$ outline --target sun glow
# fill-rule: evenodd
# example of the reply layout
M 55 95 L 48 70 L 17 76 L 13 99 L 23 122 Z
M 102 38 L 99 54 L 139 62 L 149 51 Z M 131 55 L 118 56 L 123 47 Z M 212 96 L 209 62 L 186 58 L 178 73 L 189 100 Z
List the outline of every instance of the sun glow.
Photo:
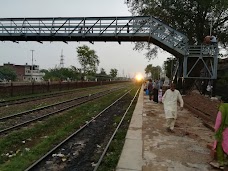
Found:
M 143 80 L 143 76 L 141 74 L 137 74 L 135 77 L 136 80 L 138 81 L 142 81 Z

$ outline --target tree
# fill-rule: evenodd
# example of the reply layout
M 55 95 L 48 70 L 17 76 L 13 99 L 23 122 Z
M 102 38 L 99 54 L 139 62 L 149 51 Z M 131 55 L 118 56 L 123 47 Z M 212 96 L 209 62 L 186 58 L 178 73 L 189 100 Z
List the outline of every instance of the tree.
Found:
M 110 75 L 114 78 L 117 76 L 118 70 L 114 68 L 115 69 L 111 69 L 110 71 Z
M 73 80 L 79 80 L 80 78 L 80 73 L 77 68 L 71 66 L 71 68 L 56 68 L 47 70 L 43 70 L 41 71 L 45 73 L 44 80 L 49 80 L 49 79 L 53 81 L 68 80 L 68 79 Z
M 151 64 L 147 65 L 147 67 L 145 69 L 145 73 L 148 74 L 150 73 L 153 80 L 154 79 L 160 79 L 160 74 L 162 70 L 160 66 L 153 67 L 152 64 Z
M 100 62 L 98 58 L 98 56 L 97 56 L 95 51 L 90 49 L 88 46 L 84 45 L 82 46 L 80 46 L 76 48 L 77 52 L 77 54 L 79 62 L 82 67 L 83 74 L 95 74 L 97 70 L 97 66 L 98 66 Z
M 0 68 L 0 79 L 10 81 L 8 80 L 15 81 L 17 77 L 16 73 L 12 68 L 5 66 L 1 67 Z
M 163 65 L 165 73 L 168 78 L 173 79 L 170 77 L 172 77 L 175 66 L 174 67 L 175 62 L 176 62 L 174 58 L 169 58 L 165 61 L 164 62 L 164 67 Z
M 212 23 L 212 30 L 217 37 L 219 43 L 225 47 L 227 46 L 228 40 L 227 24 L 228 20 L 228 1 L 226 0 L 174 0 L 128 0 L 128 5 L 133 15 L 151 15 L 169 25 L 175 29 L 185 34 L 189 39 L 189 44 L 200 44 L 205 36 L 210 34 L 210 26 Z M 149 47 L 144 43 L 136 43 L 135 49 L 138 50 L 147 49 L 148 51 L 146 58 L 150 59 L 155 56 L 157 52 L 157 48 L 153 46 Z
M 107 75 L 104 68 L 101 68 L 100 73 L 100 75 Z
M 152 64 L 151 64 L 147 65 L 147 67 L 145 69 L 145 73 L 147 76 L 150 72 L 151 76 L 153 74 L 151 72 L 153 67 Z

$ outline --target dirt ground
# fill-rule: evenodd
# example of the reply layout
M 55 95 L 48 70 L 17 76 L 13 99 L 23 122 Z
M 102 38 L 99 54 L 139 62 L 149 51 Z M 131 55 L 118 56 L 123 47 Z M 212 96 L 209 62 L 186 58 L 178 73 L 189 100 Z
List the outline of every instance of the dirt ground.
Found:
M 210 116 L 215 120 L 218 110 L 218 108 L 220 103 L 217 99 L 213 100 L 209 97 L 205 97 L 205 96 L 199 94 L 199 92 L 195 91 L 194 91 L 189 94 L 185 96 L 183 96 L 184 102 L 195 108 L 200 111 L 205 113 L 206 114 Z
M 206 146 L 214 141 L 214 133 L 209 129 L 204 126 L 201 119 L 196 117 L 189 111 L 186 108 L 182 111 L 178 110 L 178 116 L 175 127 L 174 129 L 175 133 L 170 133 L 166 131 L 165 126 L 165 120 L 163 108 L 163 104 L 157 104 L 153 102 L 148 100 L 148 96 L 144 95 L 143 118 L 143 160 L 144 162 L 143 171 L 212 171 L 216 170 L 208 164 L 212 159 L 210 151 Z M 213 101 L 206 102 L 204 97 L 200 97 L 196 94 L 191 95 L 191 97 L 185 97 L 183 101 L 190 102 L 196 107 L 198 107 L 206 113 L 216 113 L 218 103 Z

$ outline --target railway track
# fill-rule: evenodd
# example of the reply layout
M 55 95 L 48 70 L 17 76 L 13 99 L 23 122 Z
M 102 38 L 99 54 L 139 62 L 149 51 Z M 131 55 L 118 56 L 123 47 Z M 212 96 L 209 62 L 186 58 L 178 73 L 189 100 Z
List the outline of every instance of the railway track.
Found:
M 66 92 L 61 92 L 53 93 L 42 95 L 31 97 L 25 97 L 17 99 L 0 101 L 0 107 L 10 106 L 13 105 L 20 104 L 32 101 L 34 101 L 38 100 L 52 97 L 56 97 L 60 96 L 74 92 L 75 91 L 70 91 Z
M 9 107 L 9 106 L 21 104 L 33 101 L 37 101 L 47 99 L 60 97 L 66 95 L 78 95 L 76 94 L 81 93 L 89 91 L 96 91 L 100 89 L 108 89 L 109 86 L 115 87 L 119 85 L 110 85 L 108 86 L 103 86 L 86 88 L 78 89 L 67 91 L 51 93 L 48 94 L 38 95 L 30 97 L 24 97 L 15 99 L 7 100 L 0 101 L 0 108 L 3 107 Z
M 56 146 L 48 152 L 26 169 L 26 171 L 33 171 L 40 170 L 38 171 L 49 170 L 63 170 L 86 171 L 96 171 L 105 155 L 112 140 L 118 130 L 137 95 L 140 89 L 138 89 L 133 98 L 128 96 L 131 89 L 110 105 L 104 109 L 93 118 Z M 121 118 L 118 124 L 116 124 L 115 117 L 120 116 Z
M 119 88 L 115 88 L 103 91 L 98 92 L 93 94 L 89 94 L 79 97 L 68 100 L 61 102 L 38 108 L 18 113 L 7 116 L 0 118 L 0 134 L 4 134 L 5 135 L 9 132 L 13 130 L 18 129 L 34 122 L 39 121 L 45 118 L 50 116 L 70 109 L 74 107 L 103 96 L 104 96 L 114 91 L 116 91 L 124 87 L 117 87 Z
M 10 106 L 6 106 L 0 107 L 0 118 L 3 117 L 17 113 L 18 113 L 22 112 L 26 110 L 30 110 L 42 107 L 42 106 L 46 106 L 51 104 L 61 102 L 70 99 L 82 96 L 88 94 L 92 94 L 98 91 L 105 90 L 107 90 L 111 88 L 119 87 L 122 85 L 111 85 L 110 87 L 106 86 L 96 87 L 84 89 L 80 89 L 79 91 L 73 91 L 69 93 L 54 97 L 44 98 L 45 99 L 30 100 L 27 102 L 16 104 Z M 124 86 L 123 83 L 122 86 Z

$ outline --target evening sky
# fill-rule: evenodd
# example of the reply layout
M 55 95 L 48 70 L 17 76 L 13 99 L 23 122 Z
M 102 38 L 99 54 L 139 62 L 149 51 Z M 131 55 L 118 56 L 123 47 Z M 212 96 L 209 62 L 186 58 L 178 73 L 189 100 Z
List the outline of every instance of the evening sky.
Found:
M 60 62 L 61 51 L 63 50 L 64 62 L 64 67 L 69 67 L 72 65 L 79 68 L 80 66 L 77 59 L 76 47 L 81 46 L 85 44 L 95 51 L 99 58 L 100 62 L 98 73 L 100 68 L 104 68 L 107 74 L 111 70 L 109 69 L 114 68 L 118 69 L 118 76 L 128 76 L 133 77 L 136 73 L 140 73 L 144 74 L 146 65 L 151 64 L 154 66 L 158 65 L 162 66 L 164 60 L 172 55 L 161 50 L 158 55 L 158 57 L 150 61 L 144 57 L 145 51 L 140 52 L 133 50 L 134 46 L 134 42 L 121 42 L 121 46 L 116 42 L 96 42 L 93 44 L 86 42 L 70 42 L 66 44 L 62 42 L 43 42 L 43 44 L 36 42 L 23 42 L 15 43 L 6 41 L 8 42 L 0 42 L 0 65 L 2 65 L 9 62 L 18 65 L 31 64 L 32 60 L 31 58 L 32 54 L 31 50 L 34 50 L 34 64 L 40 65 L 40 69 L 47 69 L 57 67 L 59 66 Z M 0 8 L 0 18 L 13 18 L 43 17 L 98 17 L 121 16 L 132 16 L 126 4 L 124 4 L 124 0 L 6 0 L 2 0 Z

